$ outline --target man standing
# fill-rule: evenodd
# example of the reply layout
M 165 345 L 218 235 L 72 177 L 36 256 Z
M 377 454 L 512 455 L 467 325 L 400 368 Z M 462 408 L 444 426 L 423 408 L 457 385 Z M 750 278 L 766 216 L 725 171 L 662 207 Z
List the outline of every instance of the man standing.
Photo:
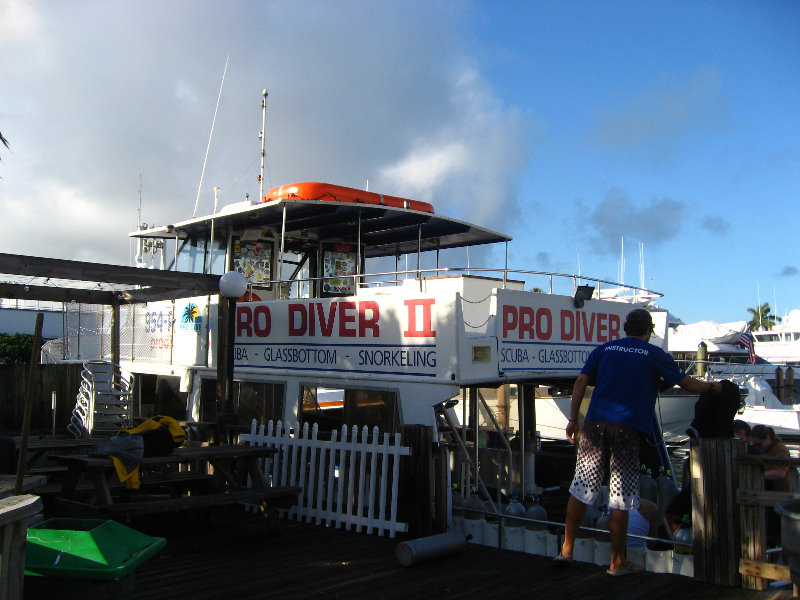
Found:
M 604 343 L 592 351 L 574 385 L 566 436 L 573 444 L 578 427 L 577 418 L 587 386 L 594 385 L 594 390 L 578 446 L 576 468 L 567 508 L 564 540 L 561 553 L 555 560 L 565 565 L 572 561 L 575 537 L 588 506 L 594 502 L 609 471 L 609 495 L 611 547 L 611 563 L 606 573 L 615 576 L 639 572 L 643 568 L 627 560 L 625 553 L 629 511 L 639 507 L 638 478 L 640 433 L 649 434 L 652 428 L 655 403 L 662 380 L 667 386 L 678 385 L 689 393 L 719 392 L 722 384 L 698 380 L 685 374 L 668 353 L 648 342 L 654 329 L 649 311 L 634 308 L 627 316 L 624 326 L 625 338 Z

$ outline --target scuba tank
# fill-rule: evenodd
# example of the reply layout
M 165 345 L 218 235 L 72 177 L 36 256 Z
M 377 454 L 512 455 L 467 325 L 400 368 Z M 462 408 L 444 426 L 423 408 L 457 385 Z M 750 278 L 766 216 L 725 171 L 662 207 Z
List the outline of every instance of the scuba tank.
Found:
M 640 470 L 640 476 L 639 480 L 640 486 L 640 497 L 656 503 L 658 495 L 658 486 L 656 482 L 653 478 L 650 470 L 643 464 Z
M 547 510 L 541 505 L 541 500 L 538 495 L 534 495 L 532 502 L 526 510 L 525 516 L 530 519 L 534 519 L 544 521 L 548 520 Z M 546 529 L 547 525 L 540 523 L 534 523 L 526 522 L 525 525 L 526 529 L 537 531 L 541 531 Z
M 596 521 L 595 528 L 604 530 L 607 532 L 609 531 L 609 525 L 610 515 L 608 505 L 603 505 L 601 514 Z M 610 541 L 610 533 L 599 533 L 596 533 L 596 540 L 606 542 Z
M 506 515 L 520 517 L 525 515 L 525 508 L 520 502 L 516 493 L 513 493 L 509 504 L 503 507 L 503 514 Z M 504 520 L 504 527 L 523 527 L 524 522 L 514 518 L 508 518 Z
M 674 540 L 684 542 L 691 545 L 676 545 L 675 544 L 674 551 L 679 554 L 690 555 L 693 551 L 693 547 L 691 546 L 693 539 L 692 529 L 689 516 L 690 515 L 686 514 L 683 517 L 682 523 L 680 527 L 675 533 L 673 537 Z

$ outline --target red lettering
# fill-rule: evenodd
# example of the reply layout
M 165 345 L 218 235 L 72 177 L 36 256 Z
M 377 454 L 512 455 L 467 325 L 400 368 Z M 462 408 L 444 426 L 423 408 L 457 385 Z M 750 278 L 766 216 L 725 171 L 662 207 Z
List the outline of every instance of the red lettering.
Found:
M 503 305 L 502 322 L 502 338 L 505 339 L 508 337 L 508 333 L 517 328 L 517 312 L 516 307 L 508 305 Z
M 599 313 L 597 316 L 597 341 L 601 343 L 608 341 L 607 333 L 608 325 L 608 321 L 609 315 L 606 313 Z
M 243 336 L 252 337 L 252 315 L 250 307 L 238 305 L 236 315 L 236 336 Z
M 546 308 L 540 308 L 536 314 L 536 329 L 539 339 L 544 340 L 549 340 L 552 335 L 552 327 L 553 323 L 552 314 L 550 310 Z
M 576 335 L 575 319 L 574 312 L 567 310 L 561 310 L 560 314 L 561 330 L 561 340 L 570 340 L 574 339 Z
M 589 313 L 589 318 L 587 323 L 587 313 L 584 312 L 580 313 L 583 326 L 584 340 L 589 341 L 593 341 L 594 330 L 596 315 L 595 313 Z
M 613 314 L 609 314 L 609 332 L 608 337 L 609 341 L 615 339 L 620 339 L 621 323 L 621 319 L 619 315 Z
M 356 321 L 356 313 L 355 315 L 356 306 L 356 302 L 340 302 L 339 319 L 339 337 L 356 337 L 356 328 L 348 328 L 347 325 Z
M 324 312 L 324 305 L 320 303 L 316 305 L 318 318 L 319 318 L 321 334 L 325 337 L 329 337 L 332 335 L 336 312 L 336 303 L 331 303 L 330 305 L 328 318 L 326 320 Z
M 535 339 L 534 326 L 534 319 L 536 312 L 532 307 L 524 306 L 519 307 L 519 338 L 520 340 L 525 338 L 527 333 L 528 339 Z
M 253 324 L 255 335 L 259 337 L 269 337 L 271 330 L 271 315 L 269 307 L 265 305 L 259 305 L 255 307 L 253 314 Z
M 271 330 L 271 315 L 269 307 L 265 305 L 257 305 L 253 308 L 247 306 L 237 305 L 236 318 L 236 336 L 253 337 L 269 337 Z
M 379 338 L 379 328 L 378 324 L 379 316 L 379 305 L 374 301 L 364 301 L 359 303 L 358 310 L 359 308 L 359 337 L 365 337 L 367 328 L 372 331 L 372 337 Z M 367 317 L 367 311 L 370 311 L 370 317 Z
M 288 325 L 289 327 L 288 336 L 302 336 L 306 334 L 307 328 L 307 316 L 306 307 L 301 304 L 289 304 L 289 321 Z M 296 317 L 300 321 L 296 324 Z
M 435 337 L 436 333 L 432 328 L 432 306 L 435 302 L 435 299 L 419 299 L 417 300 L 405 300 L 404 303 L 408 310 L 408 328 L 404 333 L 404 337 Z M 417 324 L 417 308 L 421 308 L 422 322 L 421 329 Z
M 316 326 L 315 328 L 316 321 L 314 307 L 316 303 L 310 303 L 308 306 L 308 335 L 311 337 L 315 336 L 316 332 Z

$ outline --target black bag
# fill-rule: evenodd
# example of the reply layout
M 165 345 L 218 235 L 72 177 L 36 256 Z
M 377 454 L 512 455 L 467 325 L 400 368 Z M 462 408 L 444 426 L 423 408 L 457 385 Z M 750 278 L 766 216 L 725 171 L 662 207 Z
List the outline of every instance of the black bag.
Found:
M 743 401 L 738 386 L 729 380 L 721 381 L 722 389 L 720 393 L 706 392 L 700 395 L 698 400 L 695 404 L 695 417 L 686 433 L 693 438 L 726 438 L 733 437 L 732 426 L 735 415 L 743 406 Z

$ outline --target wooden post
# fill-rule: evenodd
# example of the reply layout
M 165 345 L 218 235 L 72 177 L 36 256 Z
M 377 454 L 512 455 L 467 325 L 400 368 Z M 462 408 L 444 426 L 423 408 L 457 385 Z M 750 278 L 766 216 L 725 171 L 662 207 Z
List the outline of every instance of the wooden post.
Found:
M 738 481 L 736 458 L 745 452 L 744 442 L 734 439 L 692 439 L 690 465 L 692 492 L 692 513 L 694 574 L 696 579 L 723 586 L 740 586 L 739 566 L 741 548 L 739 534 L 739 511 L 735 498 Z
M 22 490 L 22 485 L 26 469 L 27 461 L 27 449 L 33 403 L 36 384 L 35 375 L 40 362 L 41 342 L 44 315 L 41 312 L 37 314 L 33 344 L 28 372 L 27 383 L 25 394 L 25 403 L 19 452 L 15 486 L 15 495 L 19 495 Z
M 0 600 L 15 600 L 23 597 L 26 539 L 28 518 L 42 510 L 42 500 L 38 496 L 30 495 L 16 495 L 11 497 L 0 499 Z
M 118 301 L 116 301 L 111 304 L 111 309 L 110 354 L 110 359 L 114 367 L 115 374 L 119 375 L 117 366 L 120 364 L 120 306 Z
M 432 458 L 432 428 L 424 425 L 409 425 L 401 427 L 402 444 L 411 448 L 411 456 L 403 459 L 401 466 L 399 520 L 408 522 L 408 533 L 410 537 L 421 537 L 431 535 L 433 531 L 432 523 L 433 517 Z
M 747 504 L 740 503 L 739 508 L 741 531 L 741 537 L 742 559 L 761 562 L 765 561 L 766 539 L 766 523 L 764 506 L 757 502 Z M 746 463 L 739 461 L 738 466 L 739 486 L 740 490 L 748 490 L 750 494 L 757 494 L 764 491 L 764 469 L 762 464 L 751 462 Z M 762 591 L 767 590 L 768 580 L 758 577 L 745 574 L 742 579 L 742 588 Z
M 218 308 L 217 355 L 216 359 L 217 364 L 216 398 L 217 412 L 217 433 L 227 443 L 231 443 L 231 435 L 230 426 L 234 424 L 236 419 L 233 403 L 234 353 L 236 298 L 228 298 L 220 294 Z

